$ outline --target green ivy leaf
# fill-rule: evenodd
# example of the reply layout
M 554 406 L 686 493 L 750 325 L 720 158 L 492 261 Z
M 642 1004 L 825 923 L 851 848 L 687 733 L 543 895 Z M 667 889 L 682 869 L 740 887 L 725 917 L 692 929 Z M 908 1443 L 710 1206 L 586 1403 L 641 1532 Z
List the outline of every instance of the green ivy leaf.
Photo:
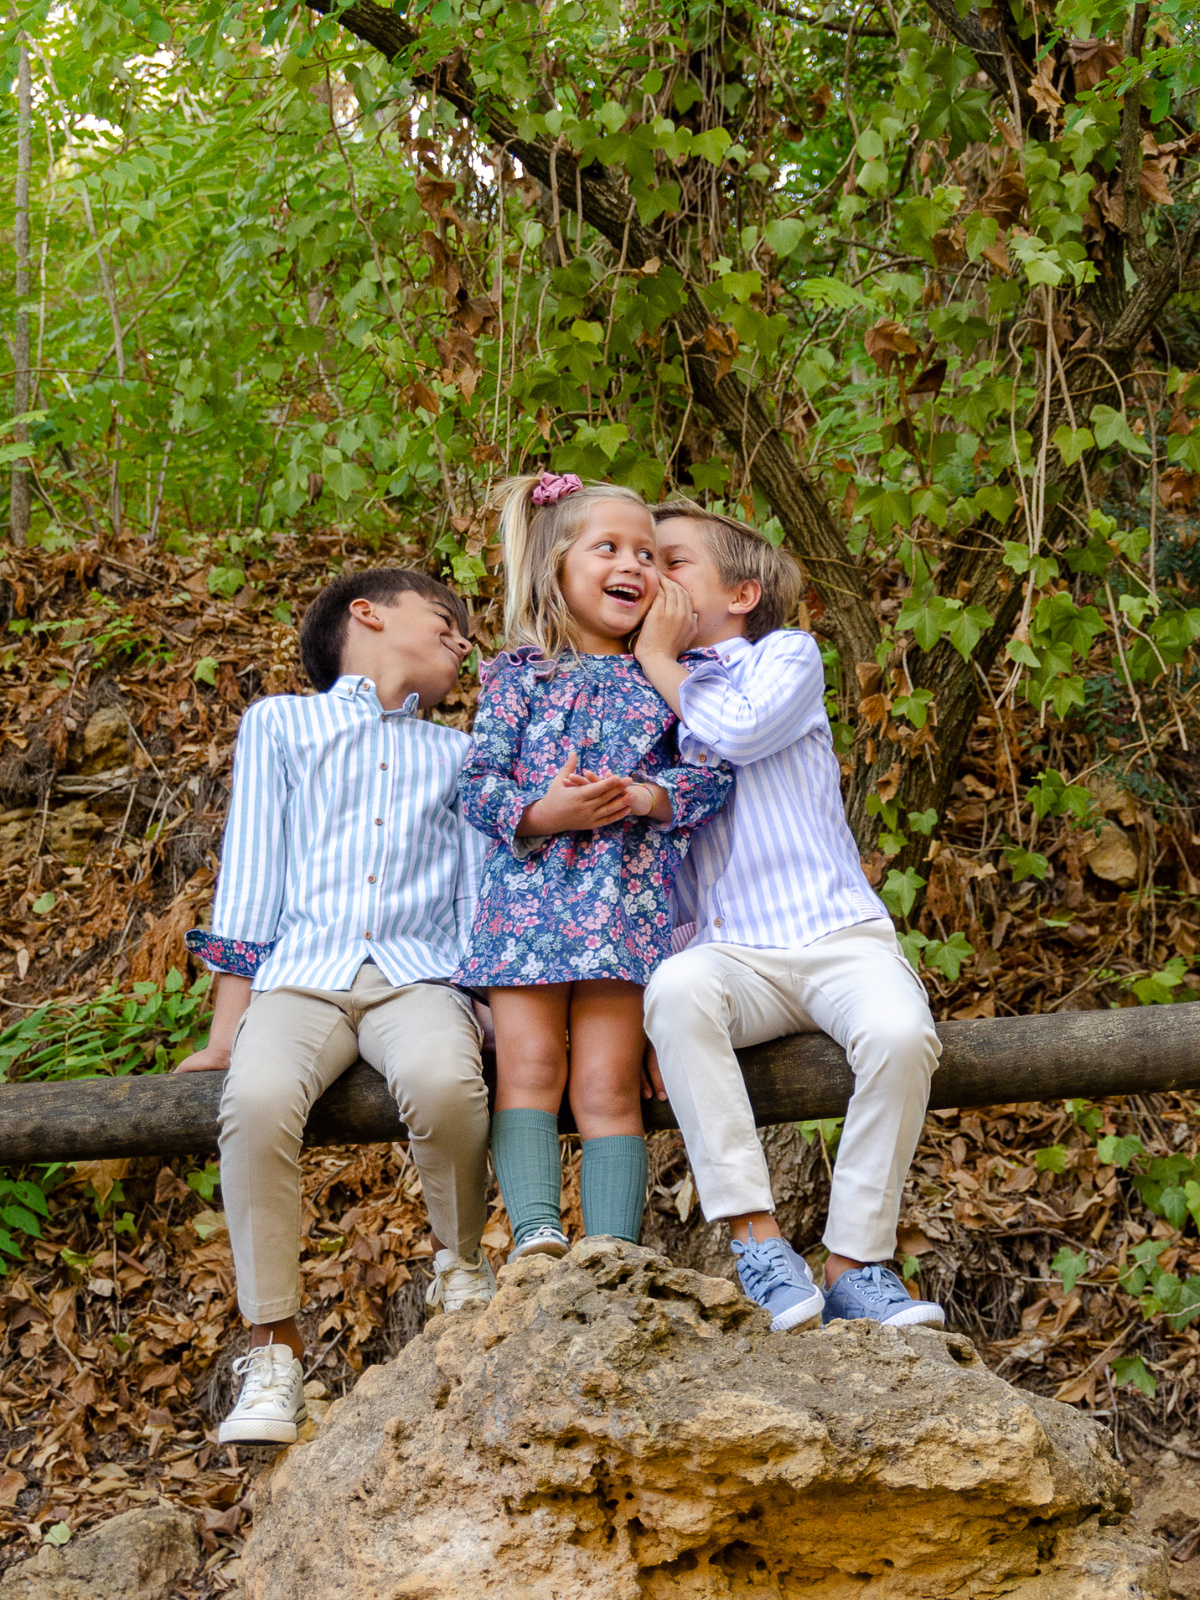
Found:
M 1160 1204 L 1163 1216 L 1174 1228 L 1179 1229 L 1183 1227 L 1188 1215 L 1187 1197 L 1184 1188 L 1178 1185 L 1173 1185 L 1163 1189 L 1160 1198 Z
M 769 222 L 765 229 L 765 239 L 772 251 L 781 258 L 789 257 L 797 248 L 805 236 L 804 226 L 799 220 L 792 218 L 777 218 Z M 827 280 L 834 283 L 838 280 Z
M 357 493 L 367 488 L 371 481 L 366 472 L 354 462 L 345 460 L 331 464 L 326 469 L 324 475 L 325 486 L 329 488 L 339 500 L 347 500 Z
M 879 892 L 884 904 L 892 915 L 907 918 L 915 903 L 918 891 L 928 881 L 911 867 L 901 873 L 897 868 L 890 869 L 885 882 Z
M 964 932 L 956 931 L 948 941 L 929 940 L 923 954 L 924 965 L 940 972 L 953 983 L 958 982 L 963 965 L 975 961 L 975 952 Z
M 1042 1148 L 1035 1152 L 1035 1161 L 1038 1171 L 1049 1171 L 1061 1175 L 1065 1170 L 1065 1150 L 1063 1146 L 1056 1144 L 1051 1146 Z
M 1091 430 L 1086 427 L 1074 430 L 1064 424 L 1055 430 L 1052 440 L 1066 465 L 1074 465 L 1087 450 L 1095 446 L 1096 439 Z
M 1154 1398 L 1157 1388 L 1156 1380 L 1140 1355 L 1115 1358 L 1111 1363 L 1111 1369 L 1114 1380 L 1119 1385 L 1133 1384 L 1149 1398 Z
M 904 717 L 918 729 L 925 728 L 928 718 L 928 707 L 934 698 L 933 691 L 919 687 L 908 695 L 897 696 L 893 701 L 893 713 Z M 936 810 L 925 814 L 936 820 Z M 925 828 L 926 833 L 930 830 Z
M 722 127 L 716 127 L 700 134 L 693 139 L 690 152 L 701 157 L 715 165 L 720 165 L 732 142 L 730 134 Z
M 1095 443 L 1106 449 L 1118 444 L 1132 451 L 1149 454 L 1149 447 L 1145 440 L 1134 432 L 1121 411 L 1106 405 L 1097 405 L 1092 409 L 1091 419 L 1094 425 Z
M 971 605 L 960 612 L 946 631 L 950 642 L 966 662 L 982 634 L 983 630 L 991 625 L 992 618 L 988 610 L 981 605 Z
M 1141 1141 L 1134 1135 L 1104 1135 L 1097 1142 L 1097 1152 L 1099 1160 L 1106 1165 L 1112 1165 L 1122 1168 L 1128 1167 L 1134 1158 L 1144 1153 Z
M 1074 1252 L 1067 1245 L 1063 1245 L 1050 1263 L 1051 1269 L 1059 1274 L 1064 1290 L 1068 1295 L 1072 1292 L 1079 1278 L 1086 1272 L 1090 1260 L 1085 1252 Z
M 1015 490 L 1006 484 L 984 486 L 975 494 L 973 502 L 976 511 L 990 515 L 998 524 L 1004 525 L 1011 517 L 1016 505 L 1017 496 Z
M 1003 853 L 1010 867 L 1014 884 L 1019 883 L 1030 876 L 1042 881 L 1045 878 L 1049 863 L 1044 855 L 1014 845 L 1006 848 Z
M 865 297 L 859 290 L 836 279 L 823 276 L 817 276 L 808 279 L 800 285 L 797 291 L 802 298 L 810 300 L 817 304 L 844 310 L 851 310 L 867 303 Z M 766 233 L 770 241 L 770 227 Z
M 206 581 L 210 593 L 228 599 L 234 598 L 246 583 L 246 574 L 241 567 L 230 565 L 214 567 L 209 573 Z

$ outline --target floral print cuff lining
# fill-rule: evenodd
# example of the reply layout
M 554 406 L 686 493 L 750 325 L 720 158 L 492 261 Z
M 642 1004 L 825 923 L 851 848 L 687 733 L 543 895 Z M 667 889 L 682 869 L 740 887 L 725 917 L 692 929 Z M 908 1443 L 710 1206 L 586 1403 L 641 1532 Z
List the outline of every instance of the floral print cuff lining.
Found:
M 194 929 L 185 934 L 185 943 L 188 949 L 215 970 L 232 975 L 253 978 L 273 949 L 276 941 L 254 942 L 223 937 L 202 929 Z

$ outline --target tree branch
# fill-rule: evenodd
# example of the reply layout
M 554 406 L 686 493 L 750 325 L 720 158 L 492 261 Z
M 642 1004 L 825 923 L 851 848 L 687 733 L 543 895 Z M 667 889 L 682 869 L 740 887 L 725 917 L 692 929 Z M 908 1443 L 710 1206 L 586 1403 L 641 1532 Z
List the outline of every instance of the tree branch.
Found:
M 926 0 L 930 11 L 958 42 L 972 51 L 979 61 L 980 67 L 987 75 L 1001 95 L 1007 96 L 1010 88 L 1005 61 L 1004 41 L 1002 37 L 1003 20 L 994 28 L 985 27 L 974 8 L 964 16 L 960 15 L 954 0 Z M 1010 40 L 1010 49 L 1015 48 L 1014 42 Z

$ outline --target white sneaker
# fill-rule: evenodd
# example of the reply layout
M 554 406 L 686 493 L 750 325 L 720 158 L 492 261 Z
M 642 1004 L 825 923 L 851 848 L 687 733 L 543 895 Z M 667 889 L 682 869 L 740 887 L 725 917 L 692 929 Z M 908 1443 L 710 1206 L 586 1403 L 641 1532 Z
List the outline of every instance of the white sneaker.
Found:
M 426 1293 L 426 1303 L 431 1314 L 457 1312 L 470 1300 L 490 1301 L 496 1293 L 496 1279 L 483 1249 L 477 1247 L 475 1261 L 459 1256 L 449 1249 L 440 1250 L 433 1258 L 434 1277 Z
M 255 1348 L 232 1363 L 232 1371 L 245 1378 L 237 1402 L 220 1426 L 217 1438 L 220 1444 L 257 1443 L 291 1444 L 297 1440 L 298 1425 L 306 1420 L 303 1367 L 286 1344 L 272 1344 Z
M 566 1254 L 569 1248 L 569 1241 L 562 1231 L 551 1226 L 542 1226 L 528 1236 L 509 1253 L 508 1262 L 512 1263 L 527 1254 L 545 1254 L 558 1259 Z

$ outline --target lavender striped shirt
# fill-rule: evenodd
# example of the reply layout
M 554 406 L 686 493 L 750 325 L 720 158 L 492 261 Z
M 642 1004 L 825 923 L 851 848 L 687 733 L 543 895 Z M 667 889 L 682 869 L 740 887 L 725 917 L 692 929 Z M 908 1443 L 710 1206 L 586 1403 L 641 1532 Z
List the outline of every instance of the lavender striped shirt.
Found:
M 766 948 L 802 947 L 844 927 L 889 915 L 865 879 L 841 799 L 840 774 L 824 704 L 823 666 L 813 637 L 800 631 L 776 631 L 754 644 L 741 637 L 721 642 L 681 686 L 681 753 L 689 762 L 721 757 L 735 766 L 736 784 L 728 805 L 696 833 L 675 885 L 676 923 L 696 925 L 691 943 L 725 943 Z
M 457 796 L 458 773 L 472 745 L 469 735 L 414 717 L 415 695 L 400 710 L 383 712 L 370 679 L 344 675 L 326 694 L 264 698 L 246 711 L 237 738 L 233 786 L 213 914 L 214 947 L 224 940 L 257 947 L 253 987 L 260 991 L 289 985 L 348 990 L 360 965 L 370 958 L 395 986 L 453 974 L 463 955 L 488 841 L 464 820 Z

